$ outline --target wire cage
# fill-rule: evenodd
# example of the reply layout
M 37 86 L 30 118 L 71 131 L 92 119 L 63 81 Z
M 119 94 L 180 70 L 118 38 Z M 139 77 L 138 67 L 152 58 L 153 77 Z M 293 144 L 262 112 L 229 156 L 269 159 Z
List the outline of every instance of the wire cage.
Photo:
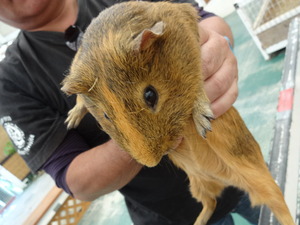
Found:
M 239 0 L 235 2 L 235 7 L 239 16 L 249 32 L 258 48 L 262 54 L 265 59 L 270 59 L 272 53 L 277 51 L 286 47 L 287 41 L 287 37 L 289 25 L 292 19 L 300 15 L 300 0 Z

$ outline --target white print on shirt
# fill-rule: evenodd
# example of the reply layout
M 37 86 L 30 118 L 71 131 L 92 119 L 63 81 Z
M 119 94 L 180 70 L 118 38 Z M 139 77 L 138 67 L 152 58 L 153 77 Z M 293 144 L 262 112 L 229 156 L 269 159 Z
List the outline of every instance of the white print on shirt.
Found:
M 21 155 L 25 155 L 29 154 L 31 147 L 34 141 L 35 136 L 31 134 L 30 134 L 28 138 L 26 139 L 24 132 L 15 124 L 11 122 L 12 120 L 10 116 L 7 116 L 0 118 L 0 123 L 6 131 L 9 137 L 10 137 L 14 144 L 17 148 L 18 153 Z

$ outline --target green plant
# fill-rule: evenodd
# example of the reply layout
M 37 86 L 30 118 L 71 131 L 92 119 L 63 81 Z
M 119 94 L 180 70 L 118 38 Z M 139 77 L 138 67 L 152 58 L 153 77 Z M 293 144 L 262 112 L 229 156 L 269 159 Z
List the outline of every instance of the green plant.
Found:
M 11 141 L 8 141 L 4 147 L 4 154 L 5 156 L 9 156 L 17 152 L 16 151 L 16 150 L 14 146 Z

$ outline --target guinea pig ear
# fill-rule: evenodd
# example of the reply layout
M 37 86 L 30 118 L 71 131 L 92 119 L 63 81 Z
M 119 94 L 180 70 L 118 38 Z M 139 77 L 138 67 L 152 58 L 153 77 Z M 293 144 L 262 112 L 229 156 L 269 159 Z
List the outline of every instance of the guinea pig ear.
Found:
M 68 95 L 76 94 L 78 93 L 78 89 L 77 91 L 75 83 L 70 77 L 70 75 L 68 75 L 62 82 L 62 86 L 61 90 Z
M 155 22 L 154 26 L 149 29 L 146 29 L 141 32 L 134 40 L 134 50 L 138 51 L 142 51 L 148 49 L 157 39 L 163 35 L 165 27 L 165 23 L 162 21 L 160 21 L 156 23 Z
M 62 82 L 62 86 L 61 90 L 68 95 L 76 94 L 80 94 L 85 93 L 89 91 L 89 87 L 86 86 L 82 79 L 78 78 L 78 79 L 71 74 L 70 73 Z

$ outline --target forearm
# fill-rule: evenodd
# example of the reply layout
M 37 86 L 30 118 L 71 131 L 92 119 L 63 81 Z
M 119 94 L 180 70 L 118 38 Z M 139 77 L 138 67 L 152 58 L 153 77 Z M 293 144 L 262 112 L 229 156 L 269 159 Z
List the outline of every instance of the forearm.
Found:
M 66 179 L 68 185 L 75 198 L 83 200 L 90 201 L 95 199 L 100 196 L 121 188 L 133 179 L 140 170 L 143 167 L 130 157 L 127 153 L 123 151 L 116 145 L 114 141 L 109 141 L 102 145 L 98 146 L 79 155 L 73 160 L 68 169 Z

